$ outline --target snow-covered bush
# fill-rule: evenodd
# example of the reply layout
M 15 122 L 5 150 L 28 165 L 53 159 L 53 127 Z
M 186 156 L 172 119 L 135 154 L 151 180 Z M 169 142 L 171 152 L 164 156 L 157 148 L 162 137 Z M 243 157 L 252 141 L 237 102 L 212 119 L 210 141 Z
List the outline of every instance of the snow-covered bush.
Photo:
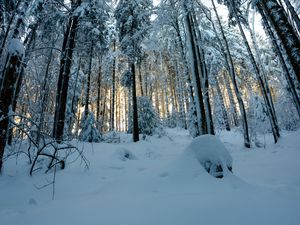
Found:
M 99 142 L 102 140 L 101 135 L 99 131 L 96 127 L 96 123 L 95 121 L 94 114 L 91 112 L 90 111 L 87 115 L 87 117 L 83 116 L 81 123 L 81 131 L 79 136 L 79 140 L 81 141 L 88 142 Z
M 195 156 L 198 161 L 204 168 L 208 173 L 217 178 L 222 178 L 224 175 L 224 171 L 232 171 L 232 158 L 228 151 L 224 145 L 216 136 L 212 135 L 201 135 L 194 139 L 190 145 L 187 148 L 186 152 L 191 154 Z

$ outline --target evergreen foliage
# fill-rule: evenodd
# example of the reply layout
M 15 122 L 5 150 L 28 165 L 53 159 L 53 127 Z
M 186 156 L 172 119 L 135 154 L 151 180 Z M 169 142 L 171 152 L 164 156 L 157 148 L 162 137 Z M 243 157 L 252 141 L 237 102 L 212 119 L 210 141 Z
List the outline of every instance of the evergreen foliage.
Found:
M 81 123 L 81 131 L 79 136 L 79 140 L 81 141 L 88 142 L 100 142 L 102 139 L 101 135 L 99 131 L 96 127 L 96 124 L 94 114 L 91 112 L 89 112 L 86 118 L 83 114 L 83 117 Z

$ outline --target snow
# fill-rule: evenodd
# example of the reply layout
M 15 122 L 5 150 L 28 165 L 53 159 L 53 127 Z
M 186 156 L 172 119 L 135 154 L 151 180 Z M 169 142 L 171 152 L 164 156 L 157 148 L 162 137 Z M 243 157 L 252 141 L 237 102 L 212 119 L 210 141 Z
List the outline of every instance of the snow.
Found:
M 86 171 L 79 160 L 71 163 L 71 158 L 67 162 L 66 169 L 57 171 L 55 187 L 55 200 L 51 200 L 52 196 L 52 185 L 38 189 L 53 179 L 53 173 L 45 174 L 37 172 L 31 177 L 27 176 L 29 165 L 24 162 L 25 156 L 21 155 L 16 158 L 11 158 L 4 162 L 3 174 L 0 178 L 0 212 L 1 224 L 10 225 L 26 224 L 37 225 L 43 224 L 74 225 L 80 224 L 131 225 L 197 225 L 201 224 L 210 225 L 230 224 L 235 225 L 280 225 L 284 224 L 295 225 L 300 224 L 300 165 L 299 161 L 300 155 L 300 131 L 289 133 L 282 133 L 282 137 L 277 145 L 272 143 L 272 136 L 266 136 L 266 148 L 254 148 L 250 150 L 243 147 L 242 135 L 236 131 L 218 133 L 217 138 L 208 136 L 195 139 L 191 138 L 186 131 L 177 129 L 167 129 L 167 135 L 161 138 L 149 137 L 137 143 L 132 143 L 128 134 L 120 134 L 121 143 L 77 143 L 80 150 L 83 146 L 85 154 L 91 167 Z M 233 174 L 229 173 L 222 179 L 217 179 L 209 175 L 197 160 L 204 158 L 214 158 L 219 151 L 222 159 L 230 160 L 229 152 L 233 160 Z M 196 146 L 201 143 L 201 147 Z
M 219 165 L 224 165 L 232 167 L 232 159 L 229 153 L 226 148 L 223 144 L 216 136 L 212 135 L 203 135 L 194 139 L 187 149 L 188 153 L 190 151 L 194 153 L 196 158 L 201 164 L 205 164 L 207 162 L 211 162 L 212 164 Z
M 24 56 L 25 54 L 25 50 L 23 45 L 19 39 L 14 39 L 16 38 L 12 39 L 11 39 L 8 45 L 8 50 L 9 54 L 13 55 L 17 55 Z

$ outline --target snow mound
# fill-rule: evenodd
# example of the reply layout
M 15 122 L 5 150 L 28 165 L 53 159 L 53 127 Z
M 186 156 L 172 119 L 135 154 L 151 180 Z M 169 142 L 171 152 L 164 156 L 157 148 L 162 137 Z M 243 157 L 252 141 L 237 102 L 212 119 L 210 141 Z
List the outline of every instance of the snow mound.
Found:
M 8 47 L 8 50 L 9 54 L 14 55 L 18 55 L 23 56 L 25 55 L 25 51 L 24 46 L 20 41 L 21 40 L 17 39 L 13 38 L 15 39 L 10 40 Z
M 200 164 L 205 168 L 207 172 L 214 176 L 218 178 L 223 178 L 223 171 L 232 170 L 232 158 L 228 151 L 224 145 L 216 136 L 210 135 L 203 135 L 194 139 L 190 145 L 186 148 L 186 153 L 194 155 Z

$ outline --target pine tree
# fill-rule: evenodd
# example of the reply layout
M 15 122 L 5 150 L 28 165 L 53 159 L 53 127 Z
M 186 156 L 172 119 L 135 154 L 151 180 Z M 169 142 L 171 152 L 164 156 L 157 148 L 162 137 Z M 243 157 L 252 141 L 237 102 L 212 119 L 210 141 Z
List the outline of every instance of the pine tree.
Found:
M 96 126 L 96 123 L 94 115 L 92 112 L 87 112 L 89 113 L 84 112 L 81 123 L 81 131 L 79 135 L 79 140 L 85 142 L 91 142 L 89 143 L 96 142 L 100 142 L 102 139 L 101 135 L 99 131 Z

